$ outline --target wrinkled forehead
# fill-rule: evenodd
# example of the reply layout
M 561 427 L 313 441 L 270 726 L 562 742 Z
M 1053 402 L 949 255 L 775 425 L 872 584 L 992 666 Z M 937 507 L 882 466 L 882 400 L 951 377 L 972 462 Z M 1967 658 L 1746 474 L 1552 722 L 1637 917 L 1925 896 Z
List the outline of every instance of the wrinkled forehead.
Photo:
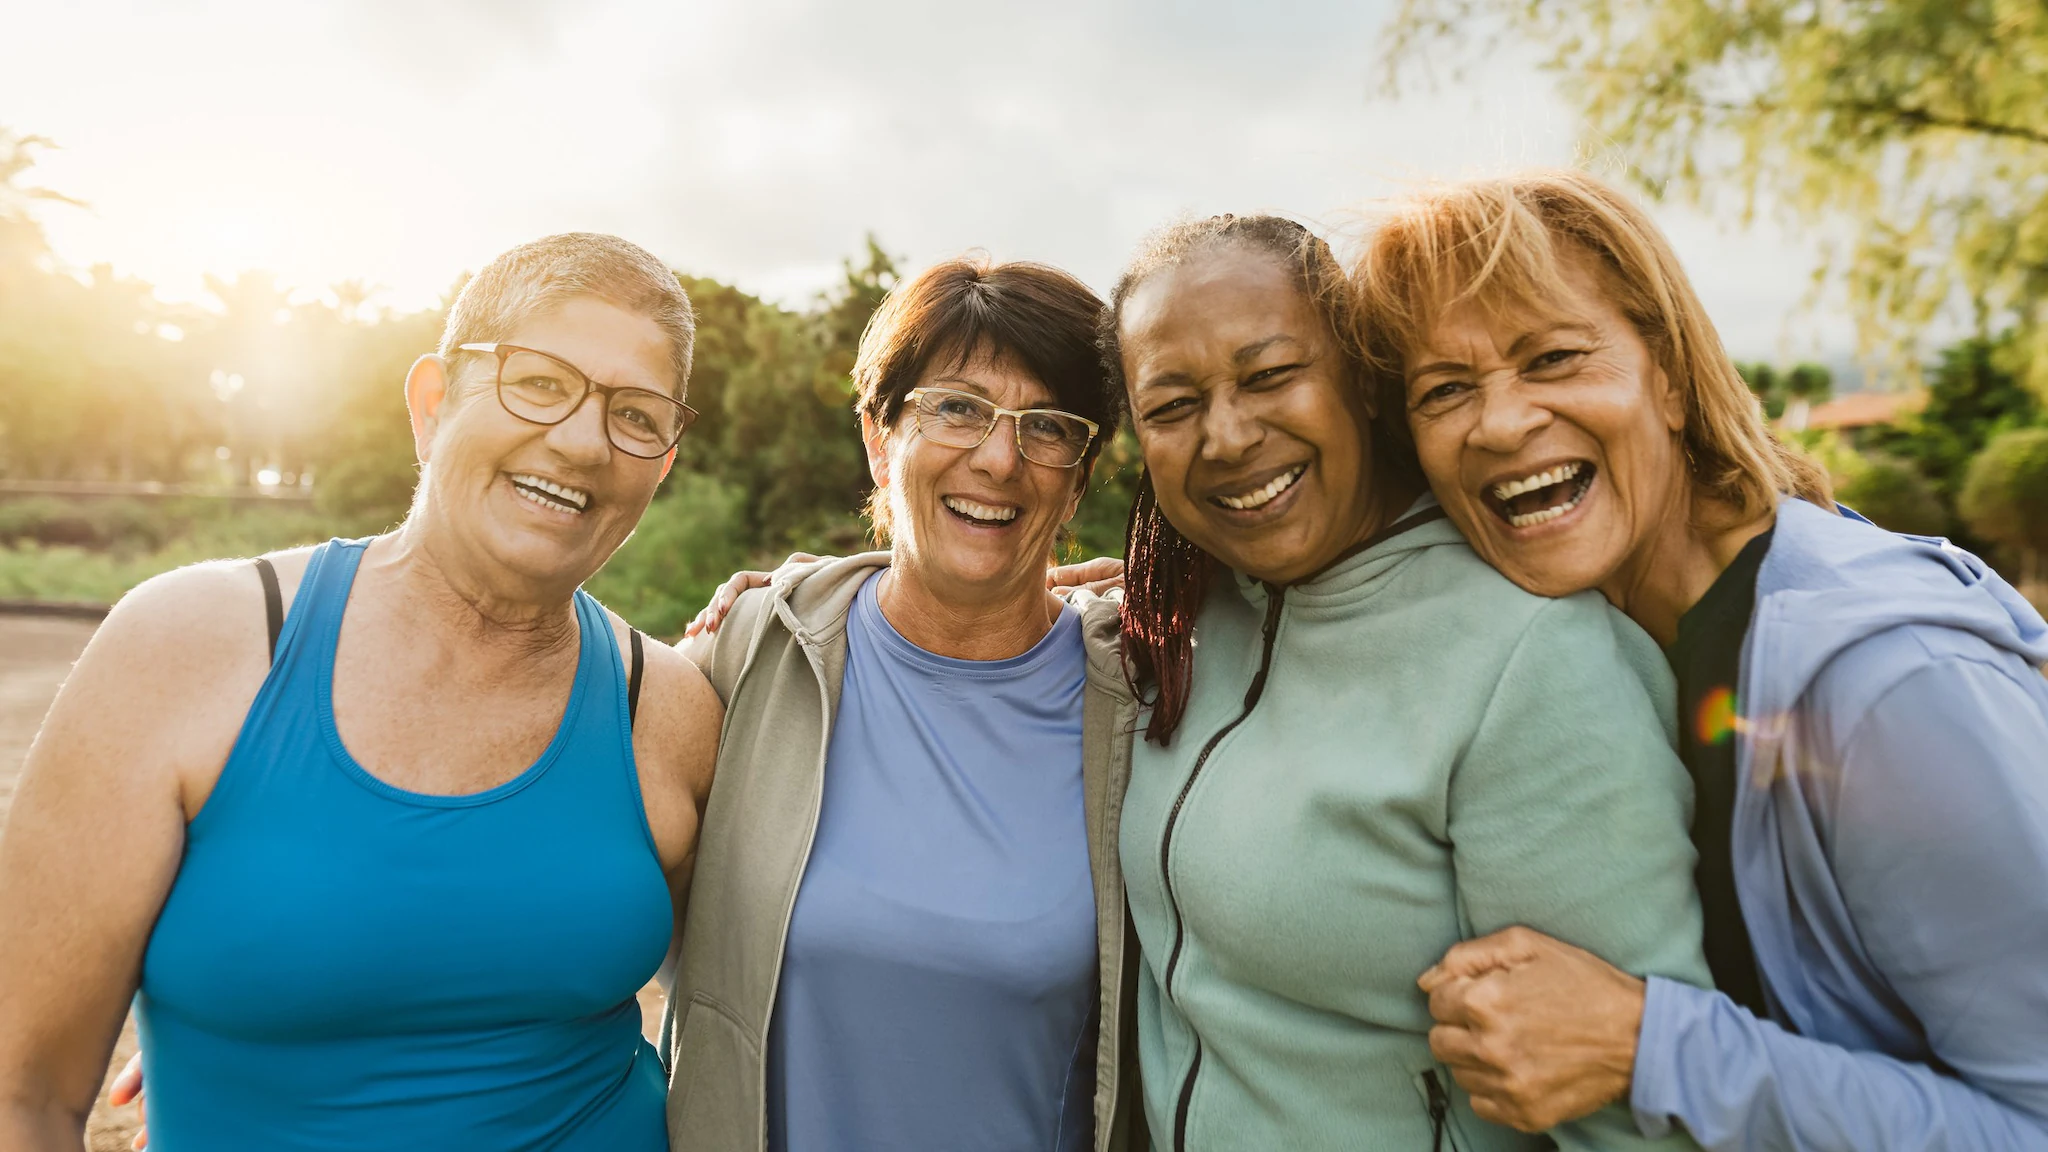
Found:
M 913 387 L 946 388 L 982 395 L 1001 406 L 1015 408 L 1050 406 L 1058 400 L 1054 389 L 1026 364 L 1022 354 L 985 338 L 974 342 L 954 341 L 935 349 L 925 360 Z
M 1411 276 L 1401 290 L 1406 322 L 1392 325 L 1398 330 L 1389 333 L 1409 356 L 1437 348 L 1447 342 L 1466 341 L 1483 331 L 1504 345 L 1520 334 L 1567 324 L 1587 324 L 1601 312 L 1601 303 L 1612 295 L 1611 275 L 1595 254 L 1576 244 L 1558 243 L 1542 251 L 1519 253 L 1519 258 L 1482 263 L 1476 259 L 1448 261 L 1438 269 Z
M 499 343 L 536 350 L 572 367 L 594 382 L 617 387 L 634 387 L 682 399 L 669 336 L 654 319 L 594 296 L 573 296 L 520 319 Z M 488 376 L 493 359 L 485 355 L 483 372 Z

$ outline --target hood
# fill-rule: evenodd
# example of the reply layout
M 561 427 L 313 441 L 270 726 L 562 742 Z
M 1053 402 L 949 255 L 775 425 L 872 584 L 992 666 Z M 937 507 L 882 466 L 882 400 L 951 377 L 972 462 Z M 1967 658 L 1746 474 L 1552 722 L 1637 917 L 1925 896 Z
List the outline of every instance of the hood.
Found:
M 1959 630 L 2037 667 L 2048 662 L 2048 623 L 2018 592 L 1980 559 L 1943 539 L 1894 534 L 1851 514 L 1836 515 L 1803 500 L 1787 499 L 1779 507 L 1773 540 L 1759 573 L 1751 649 L 1744 656 L 1745 712 L 1753 717 L 1786 714 L 1822 668 L 1845 648 L 1878 633 L 1905 626 L 1924 625 Z
M 890 566 L 891 554 L 886 551 L 873 551 L 846 557 L 829 557 L 777 569 L 767 589 L 775 615 L 802 644 L 813 647 L 833 641 L 844 632 L 848 615 L 860 589 L 873 572 Z

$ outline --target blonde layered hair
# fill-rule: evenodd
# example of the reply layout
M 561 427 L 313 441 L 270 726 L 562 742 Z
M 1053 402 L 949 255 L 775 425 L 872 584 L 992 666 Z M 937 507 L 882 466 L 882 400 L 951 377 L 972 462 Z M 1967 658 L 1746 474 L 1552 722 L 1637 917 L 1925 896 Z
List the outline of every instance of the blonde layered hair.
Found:
M 1833 509 L 1828 479 L 1818 464 L 1774 437 L 1753 394 L 1739 375 L 1667 240 L 1645 212 L 1613 187 L 1585 173 L 1567 170 L 1538 170 L 1432 187 L 1395 201 L 1380 217 L 1352 272 L 1363 343 L 1381 377 L 1386 416 L 1405 410 L 1404 359 L 1422 345 L 1445 312 L 1469 301 L 1495 316 L 1516 313 L 1555 314 L 1564 281 L 1563 265 L 1578 254 L 1593 257 L 1610 300 L 1629 319 L 1684 399 L 1685 422 L 1680 439 L 1695 491 L 1752 518 L 1773 509 L 1781 495 L 1794 495 Z

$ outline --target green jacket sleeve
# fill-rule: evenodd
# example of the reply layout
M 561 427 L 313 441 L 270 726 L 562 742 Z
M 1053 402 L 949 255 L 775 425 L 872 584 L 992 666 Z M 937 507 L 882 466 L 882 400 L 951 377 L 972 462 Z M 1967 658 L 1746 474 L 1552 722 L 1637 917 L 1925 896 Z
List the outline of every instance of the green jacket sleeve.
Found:
M 1542 605 L 1507 660 L 1473 739 L 1453 773 L 1447 801 L 1462 923 L 1473 937 L 1520 924 L 1586 949 L 1626 971 L 1708 985 L 1689 829 L 1692 785 L 1673 748 L 1674 693 L 1669 671 L 1652 640 L 1592 592 Z M 1565 1151 L 1692 1146 L 1690 1140 L 1652 1141 L 1640 1135 L 1623 1101 L 1551 1133 Z

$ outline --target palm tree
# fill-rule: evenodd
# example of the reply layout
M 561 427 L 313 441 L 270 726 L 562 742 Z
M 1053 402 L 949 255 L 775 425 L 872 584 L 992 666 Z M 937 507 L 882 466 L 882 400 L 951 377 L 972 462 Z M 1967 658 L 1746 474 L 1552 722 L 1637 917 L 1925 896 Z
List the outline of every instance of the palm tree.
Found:
M 57 146 L 52 141 L 41 136 L 20 133 L 0 125 L 0 258 L 32 258 L 44 254 L 47 245 L 30 209 L 39 201 L 79 205 L 80 201 L 50 189 L 28 185 L 23 181 L 35 164 L 37 151 Z

